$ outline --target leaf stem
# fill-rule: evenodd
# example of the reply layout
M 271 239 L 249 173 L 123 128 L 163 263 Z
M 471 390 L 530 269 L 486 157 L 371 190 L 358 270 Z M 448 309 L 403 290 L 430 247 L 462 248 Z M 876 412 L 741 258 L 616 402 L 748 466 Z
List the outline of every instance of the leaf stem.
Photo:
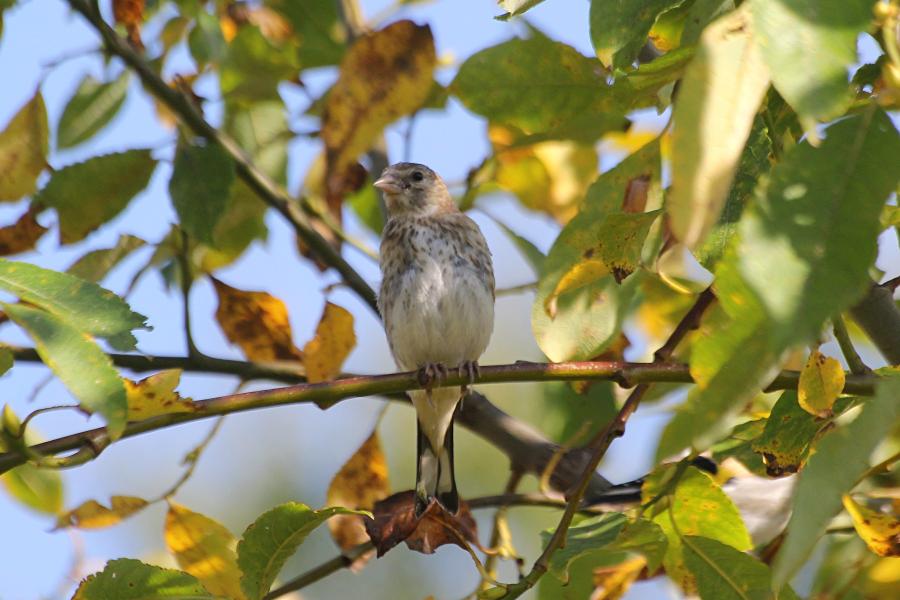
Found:
M 833 332 L 850 369 L 851 373 L 858 374 L 866 374 L 871 372 L 871 369 L 864 363 L 853 345 L 845 322 L 841 314 L 837 314 L 832 318 Z

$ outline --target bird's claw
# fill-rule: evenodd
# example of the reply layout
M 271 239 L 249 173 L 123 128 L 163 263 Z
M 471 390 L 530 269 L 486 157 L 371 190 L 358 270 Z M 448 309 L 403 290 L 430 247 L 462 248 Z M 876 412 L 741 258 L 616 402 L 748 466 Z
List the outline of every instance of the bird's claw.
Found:
M 425 389 L 428 402 L 433 405 L 432 392 L 433 387 L 437 386 L 439 387 L 448 374 L 447 367 L 441 363 L 427 363 L 418 370 L 417 377 L 420 384 Z
M 480 367 L 477 361 L 463 361 L 458 366 L 458 373 L 460 377 L 467 377 L 467 383 L 463 385 L 462 390 L 464 396 L 467 392 L 469 386 L 473 384 L 480 375 Z

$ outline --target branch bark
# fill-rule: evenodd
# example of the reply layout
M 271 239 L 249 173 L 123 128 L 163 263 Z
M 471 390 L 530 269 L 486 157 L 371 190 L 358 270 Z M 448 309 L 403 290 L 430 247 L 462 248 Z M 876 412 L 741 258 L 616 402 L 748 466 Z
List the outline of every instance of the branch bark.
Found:
M 900 365 L 900 313 L 893 299 L 893 291 L 890 287 L 873 284 L 864 298 L 849 311 L 851 315 L 891 365 Z

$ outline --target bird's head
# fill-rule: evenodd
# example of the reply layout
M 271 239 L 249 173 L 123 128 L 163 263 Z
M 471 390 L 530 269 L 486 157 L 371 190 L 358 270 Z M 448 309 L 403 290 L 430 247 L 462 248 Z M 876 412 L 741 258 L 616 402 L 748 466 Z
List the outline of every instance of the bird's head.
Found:
M 422 164 L 402 162 L 392 165 L 386 168 L 374 185 L 383 192 L 387 209 L 390 216 L 425 216 L 436 213 L 457 211 L 456 207 L 443 180 L 430 168 Z

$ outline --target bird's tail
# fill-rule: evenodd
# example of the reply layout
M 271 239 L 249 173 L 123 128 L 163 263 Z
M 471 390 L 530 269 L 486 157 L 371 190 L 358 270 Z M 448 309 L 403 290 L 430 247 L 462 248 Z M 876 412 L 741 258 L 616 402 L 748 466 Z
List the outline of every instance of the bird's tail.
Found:
M 460 388 L 439 388 L 432 391 L 432 399 L 428 400 L 425 392 L 411 392 L 413 401 L 417 409 L 417 470 L 415 494 L 416 498 L 415 510 L 417 516 L 423 513 L 432 500 L 436 498 L 441 505 L 452 514 L 458 513 L 459 499 L 455 479 L 453 453 L 453 418 L 459 398 Z

